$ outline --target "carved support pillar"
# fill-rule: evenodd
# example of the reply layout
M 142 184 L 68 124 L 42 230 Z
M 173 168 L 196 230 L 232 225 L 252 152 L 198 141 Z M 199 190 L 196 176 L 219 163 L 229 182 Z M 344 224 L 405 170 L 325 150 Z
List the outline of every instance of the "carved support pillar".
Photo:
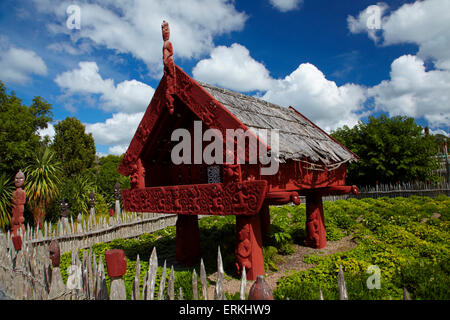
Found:
M 317 248 L 322 248 L 326 246 L 326 233 L 323 210 L 322 196 L 318 193 L 312 193 L 306 196 L 306 234 L 305 245 L 310 247 Z
M 246 270 L 247 280 L 256 280 L 257 276 L 265 274 L 263 257 L 262 246 L 261 223 L 261 218 L 260 214 L 250 216 L 242 215 L 236 215 L 236 256 L 237 260 L 236 265 L 239 274 L 241 273 L 244 266 Z
M 195 264 L 198 260 L 200 256 L 200 240 L 198 224 L 198 215 L 178 215 L 176 225 L 176 258 L 177 262 L 184 265 L 191 266 Z

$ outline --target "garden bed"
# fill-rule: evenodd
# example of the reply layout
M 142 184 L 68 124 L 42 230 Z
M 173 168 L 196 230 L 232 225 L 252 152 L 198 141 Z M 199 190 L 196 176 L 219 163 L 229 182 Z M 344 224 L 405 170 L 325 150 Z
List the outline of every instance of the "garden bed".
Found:
M 337 276 L 338 266 L 342 265 L 346 279 L 349 299 L 402 299 L 404 286 L 414 299 L 450 299 L 450 230 L 449 226 L 450 208 L 450 198 L 443 196 L 433 198 L 413 196 L 409 198 L 350 199 L 324 203 L 324 209 L 327 232 L 328 246 L 322 249 L 311 249 L 303 246 L 305 231 L 305 205 L 293 206 L 271 207 L 271 228 L 270 241 L 264 244 L 264 258 L 267 280 L 272 287 L 275 299 L 318 299 L 319 286 L 325 299 L 338 299 Z M 199 275 L 199 265 L 189 268 L 178 266 L 175 260 L 175 227 L 169 227 L 152 234 L 145 234 L 135 239 L 117 239 L 109 243 L 96 244 L 92 247 L 97 257 L 97 262 L 106 250 L 116 248 L 125 250 L 127 261 L 127 272 L 124 278 L 129 299 L 135 272 L 136 258 L 139 253 L 141 265 L 141 288 L 152 248 L 157 248 L 159 266 L 156 283 L 157 287 L 165 259 L 169 268 L 173 264 L 175 271 L 175 293 L 181 286 L 185 300 L 192 298 L 191 283 L 193 267 Z M 210 285 L 214 286 L 214 274 L 217 270 L 217 248 L 220 244 L 226 276 L 224 283 L 228 298 L 238 298 L 236 283 L 239 278 L 235 270 L 235 216 L 221 217 L 207 217 L 199 219 L 201 251 Z M 368 289 L 366 283 L 368 276 L 367 269 L 371 264 L 380 268 L 381 284 L 380 289 Z M 67 278 L 66 270 L 70 263 L 70 252 L 62 256 L 61 266 L 64 282 Z M 86 250 L 80 250 L 81 257 Z

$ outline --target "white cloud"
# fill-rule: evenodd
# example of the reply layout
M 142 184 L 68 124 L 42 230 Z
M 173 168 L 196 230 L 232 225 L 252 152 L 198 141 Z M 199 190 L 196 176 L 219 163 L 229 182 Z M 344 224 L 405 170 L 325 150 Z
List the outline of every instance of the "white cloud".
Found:
M 270 0 L 270 3 L 277 9 L 282 12 L 285 12 L 290 11 L 296 9 L 300 8 L 299 7 L 303 2 L 303 0 Z
M 388 5 L 380 2 L 376 5 L 372 5 L 367 7 L 366 9 L 359 13 L 358 17 L 356 18 L 350 15 L 347 17 L 347 21 L 348 27 L 351 33 L 360 33 L 367 32 L 369 37 L 376 42 L 378 40 L 377 33 L 381 28 L 382 24 L 382 19 L 383 13 L 388 9 Z
M 270 87 L 272 80 L 265 66 L 251 57 L 247 48 L 239 44 L 235 43 L 230 47 L 220 46 L 215 48 L 211 53 L 211 58 L 200 60 L 192 71 L 195 79 L 209 83 L 222 86 L 230 89 L 244 92 L 256 90 L 266 90 Z
M 38 133 L 41 138 L 47 136 L 51 139 L 49 140 L 52 141 L 55 134 L 55 130 L 53 125 L 50 123 L 49 122 L 47 128 L 42 129 L 38 129 L 37 133 Z
M 160 24 L 164 20 L 169 21 L 171 32 L 171 40 L 173 44 L 175 57 L 188 58 L 197 57 L 210 51 L 214 46 L 212 40 L 214 36 L 242 29 L 247 18 L 246 14 L 235 10 L 234 1 L 226 0 L 210 0 L 206 2 L 201 0 L 173 0 L 169 1 L 147 0 L 125 1 L 98 1 L 80 1 L 76 3 L 81 9 L 81 28 L 76 32 L 76 36 L 71 35 L 74 42 L 81 38 L 91 39 L 96 45 L 101 45 L 120 53 L 129 53 L 146 63 L 152 73 L 156 74 L 161 72 L 162 47 L 163 43 Z M 69 29 L 61 27 L 67 18 L 66 9 L 73 1 L 66 1 L 56 5 L 48 1 L 35 0 L 36 8 L 42 12 L 55 14 L 59 23 L 48 23 L 48 29 L 54 32 L 71 34 Z
M 381 8 L 381 23 L 379 29 L 383 39 L 383 45 L 387 45 L 407 43 L 417 44 L 419 48 L 417 55 L 422 59 L 432 59 L 437 68 L 450 70 L 450 1 L 446 0 L 425 0 L 403 5 L 389 15 L 383 16 L 386 11 L 387 5 L 383 3 L 378 3 L 377 7 Z M 348 17 L 348 26 L 350 31 L 354 33 L 363 32 L 367 32 L 370 37 L 375 40 L 374 30 L 367 28 L 367 22 L 370 18 L 368 13 L 374 6 L 370 6 L 359 14 L 358 18 Z
M 429 123 L 433 127 L 450 124 L 450 72 L 445 70 L 434 70 L 426 71 L 423 60 L 413 55 L 405 55 L 396 59 L 391 65 L 390 80 L 386 80 L 368 90 L 368 95 L 374 97 L 376 107 L 387 112 L 391 115 L 405 115 L 417 118 L 424 117 Z
M 92 133 L 96 143 L 107 145 L 112 145 L 109 150 L 110 153 L 115 154 L 121 154 L 125 152 L 144 114 L 143 112 L 133 113 L 134 114 L 116 113 L 114 114 L 104 122 L 90 123 L 83 123 L 86 127 L 86 132 Z
M 352 84 L 346 84 L 338 87 L 334 81 L 327 80 L 324 74 L 312 64 L 308 63 L 301 64 L 297 69 L 283 79 L 273 79 L 264 65 L 252 58 L 249 53 L 248 49 L 241 45 L 235 43 L 230 47 L 221 46 L 212 51 L 210 58 L 202 60 L 194 67 L 193 74 L 196 79 L 223 87 L 242 92 L 257 90 L 262 92 L 261 97 L 263 99 L 285 107 L 292 106 L 328 132 L 344 125 L 354 126 L 362 115 L 357 113 L 362 110 L 362 105 L 366 99 L 365 93 L 366 89 L 360 86 Z
M 47 75 L 47 67 L 42 58 L 37 55 L 34 51 L 11 47 L 5 51 L 0 53 L 0 79 L 4 81 L 24 84 L 31 80 L 31 74 L 42 75 Z
M 115 85 L 113 79 L 103 79 L 99 72 L 99 68 L 95 62 L 80 62 L 78 69 L 65 72 L 57 76 L 55 80 L 59 87 L 66 91 L 68 95 L 75 94 L 100 94 L 101 106 L 104 110 L 111 111 L 119 111 L 127 113 L 134 113 L 145 110 L 149 103 L 154 93 L 154 89 L 146 84 L 135 80 L 126 80 Z
M 302 63 L 294 72 L 282 79 L 275 81 L 273 87 L 264 94 L 262 99 L 284 106 L 291 106 L 295 108 L 326 131 L 328 132 L 344 125 L 352 126 L 355 125 L 361 116 L 356 113 L 362 110 L 362 105 L 366 99 L 365 94 L 365 89 L 357 85 L 351 84 L 346 84 L 338 87 L 334 81 L 327 80 L 324 74 L 312 64 L 308 63 Z

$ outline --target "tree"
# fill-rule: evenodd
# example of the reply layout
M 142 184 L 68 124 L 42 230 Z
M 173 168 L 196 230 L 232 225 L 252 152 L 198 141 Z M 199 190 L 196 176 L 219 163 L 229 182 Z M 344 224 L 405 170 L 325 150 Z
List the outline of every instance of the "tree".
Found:
M 99 158 L 99 165 L 97 177 L 97 184 L 98 192 L 101 193 L 106 201 L 111 204 L 114 203 L 114 186 L 118 181 L 122 188 L 129 188 L 129 178 L 125 177 L 117 172 L 117 167 L 118 168 L 122 160 L 123 156 L 109 155 L 108 156 Z
M 61 163 L 64 176 L 69 177 L 73 175 L 84 174 L 89 169 L 95 167 L 95 155 L 96 151 L 93 137 L 91 133 L 87 134 L 85 132 L 85 127 L 76 117 L 67 117 L 65 120 L 61 121 L 55 125 L 55 135 L 53 141 L 52 147 Z
M 7 94 L 5 85 L 0 80 L 0 172 L 4 172 L 12 176 L 20 169 L 24 168 L 37 152 L 40 146 L 40 137 L 37 132 L 38 129 L 44 129 L 52 119 L 51 105 L 40 97 L 35 97 L 30 107 L 23 105 L 21 100 L 15 96 L 15 93 Z
M 25 189 L 27 193 L 27 200 L 33 214 L 34 225 L 42 228 L 42 224 L 44 220 L 47 209 L 53 200 L 57 198 L 59 194 L 59 187 L 61 175 L 61 168 L 60 164 L 56 159 L 54 152 L 47 147 L 35 157 L 34 161 L 25 168 L 26 180 Z
M 70 209 L 70 213 L 72 217 L 76 218 L 80 212 L 84 216 L 84 214 L 88 214 L 89 210 L 89 193 L 93 191 L 95 192 L 95 186 L 91 180 L 87 176 L 79 175 L 75 175 L 75 176 L 63 178 L 61 189 L 61 198 L 67 200 Z
M 10 224 L 11 214 L 11 209 L 12 193 L 14 189 L 13 185 L 12 180 L 6 173 L 0 173 L 0 228 L 4 229 Z
M 348 182 L 360 185 L 374 185 L 377 181 L 381 183 L 395 183 L 399 181 L 423 181 L 431 178 L 431 171 L 438 167 L 435 159 L 436 147 L 432 137 L 423 133 L 423 128 L 416 124 L 413 118 L 401 116 L 389 118 L 384 114 L 376 118 L 371 115 L 367 124 L 360 122 L 351 129 L 346 126 L 333 132 L 332 136 L 341 142 L 360 157 L 359 162 L 348 165 Z

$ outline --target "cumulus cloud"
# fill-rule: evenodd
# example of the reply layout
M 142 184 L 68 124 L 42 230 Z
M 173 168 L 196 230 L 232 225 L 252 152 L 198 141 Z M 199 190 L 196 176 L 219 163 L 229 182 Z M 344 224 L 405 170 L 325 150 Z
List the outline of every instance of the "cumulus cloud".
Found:
M 278 10 L 282 12 L 285 12 L 293 10 L 300 8 L 299 7 L 303 2 L 303 0 L 270 0 L 270 2 L 274 8 L 275 7 Z
M 370 6 L 360 13 L 357 19 L 349 15 L 347 22 L 349 29 L 352 33 L 367 32 L 370 37 L 375 40 L 378 39 L 374 35 L 375 29 L 370 29 L 371 21 L 376 20 L 377 15 L 380 15 L 380 21 L 379 30 L 383 41 L 382 44 L 387 45 L 407 43 L 417 44 L 419 48 L 417 55 L 423 59 L 432 59 L 437 68 L 450 70 L 450 2 L 447 0 L 425 0 L 403 5 L 388 15 L 383 15 L 386 13 L 387 5 L 383 3 L 379 3 L 375 6 Z
M 303 63 L 294 71 L 283 79 L 276 80 L 273 87 L 266 92 L 262 97 L 262 99 L 284 106 L 291 106 L 295 108 L 326 131 L 328 132 L 344 125 L 352 126 L 355 125 L 362 115 L 357 113 L 362 110 L 362 105 L 366 99 L 364 87 L 352 84 L 346 84 L 340 87 L 333 81 L 328 80 L 322 72 L 316 67 L 309 63 Z
M 107 145 L 112 145 L 109 149 L 109 153 L 119 155 L 125 152 L 143 116 L 144 112 L 138 112 L 133 114 L 119 113 L 114 114 L 104 122 L 90 123 L 83 123 L 86 127 L 86 132 L 92 133 L 96 143 Z
M 146 84 L 135 80 L 126 80 L 115 85 L 113 79 L 103 79 L 99 72 L 98 65 L 94 62 L 85 62 L 78 63 L 79 68 L 62 73 L 55 78 L 55 82 L 68 94 L 99 94 L 102 108 L 107 111 L 118 111 L 128 113 L 134 113 L 145 110 L 154 93 L 154 89 Z
M 49 123 L 48 124 L 47 128 L 42 129 L 38 129 L 38 131 L 37 132 L 40 137 L 43 138 L 46 136 L 48 136 L 50 140 L 51 141 L 52 141 L 55 134 L 55 130 L 53 124 Z
M 347 17 L 347 21 L 348 27 L 351 33 L 360 33 L 367 32 L 369 37 L 376 42 L 378 41 L 377 32 L 381 30 L 382 24 L 382 16 L 389 6 L 386 4 L 381 2 L 376 5 L 372 5 L 367 7 L 366 9 L 359 13 L 358 17 L 354 17 L 350 15 Z
M 330 131 L 344 125 L 354 126 L 362 115 L 357 113 L 361 111 L 362 105 L 366 99 L 365 93 L 366 89 L 358 85 L 350 84 L 339 86 L 333 81 L 328 80 L 318 68 L 309 63 L 302 64 L 294 71 L 283 79 L 275 79 L 269 76 L 269 72 L 263 64 L 253 59 L 248 50 L 243 46 L 235 43 L 230 47 L 218 47 L 212 51 L 210 58 L 202 60 L 194 67 L 193 74 L 196 79 L 227 88 L 243 92 L 256 90 L 262 92 L 258 95 L 263 99 L 285 107 L 292 106 L 296 108 L 306 116 L 327 131 Z
M 193 69 L 193 76 L 198 80 L 212 84 L 219 85 L 234 90 L 246 92 L 256 90 L 266 90 L 270 87 L 272 80 L 268 71 L 263 64 L 253 59 L 250 55 L 249 50 L 240 44 L 234 43 L 230 47 L 222 46 L 216 47 L 211 53 L 210 58 L 199 61 Z
M 49 23 L 48 28 L 53 32 L 70 34 L 75 42 L 79 39 L 91 39 L 96 45 L 100 45 L 120 53 L 128 53 L 145 62 L 153 73 L 157 70 L 161 71 L 162 48 L 161 23 L 164 19 L 170 23 L 171 35 L 175 57 L 188 58 L 197 57 L 210 51 L 214 46 L 212 40 L 214 36 L 242 29 L 247 18 L 246 13 L 238 12 L 234 6 L 234 1 L 226 0 L 210 0 L 206 2 L 201 0 L 183 0 L 161 1 L 155 0 L 117 1 L 108 1 L 106 7 L 104 1 L 95 0 L 93 1 L 78 1 L 77 5 L 81 8 L 81 22 L 80 29 L 73 33 L 65 27 L 64 23 Z M 66 9 L 73 1 L 64 1 L 56 5 L 49 1 L 35 0 L 36 8 L 44 13 L 52 13 L 60 22 L 64 22 L 67 18 Z
M 445 70 L 434 70 L 426 71 L 424 61 L 417 57 L 412 55 L 405 55 L 396 59 L 391 65 L 390 80 L 386 80 L 368 90 L 368 95 L 375 98 L 375 104 L 377 108 L 387 112 L 391 115 L 406 115 L 417 118 L 422 117 L 426 119 L 433 128 L 442 125 L 449 125 L 450 121 L 450 72 Z
M 24 84 L 31 80 L 31 74 L 40 75 L 47 75 L 47 67 L 42 58 L 33 51 L 14 47 L 10 47 L 0 54 L 0 78 L 4 81 Z

